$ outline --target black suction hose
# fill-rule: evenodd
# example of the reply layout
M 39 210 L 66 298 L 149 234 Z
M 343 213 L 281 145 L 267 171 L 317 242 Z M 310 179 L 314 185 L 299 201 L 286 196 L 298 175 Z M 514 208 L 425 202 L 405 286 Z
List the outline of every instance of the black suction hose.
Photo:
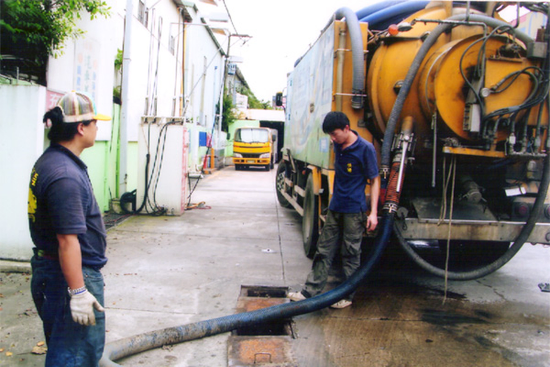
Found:
M 259 323 L 288 318 L 316 311 L 326 307 L 344 298 L 351 293 L 363 282 L 380 258 L 392 233 L 394 218 L 393 214 L 383 211 L 378 235 L 368 261 L 344 283 L 330 291 L 302 301 L 282 304 L 250 312 L 236 314 L 190 324 L 163 329 L 142 334 L 112 342 L 107 344 L 100 362 L 101 367 L 121 366 L 113 361 L 148 350 L 159 347 L 198 339 L 230 331 Z
M 544 163 L 544 167 L 538 194 L 531 212 L 529 218 L 511 247 L 500 257 L 493 262 L 480 268 L 465 272 L 458 272 L 448 271 L 448 272 L 431 264 L 420 256 L 407 242 L 402 236 L 398 228 L 395 230 L 395 234 L 404 250 L 421 268 L 441 277 L 446 277 L 451 280 L 470 280 L 479 278 L 487 275 L 497 270 L 511 260 L 521 248 L 528 238 L 536 224 L 538 219 L 542 213 L 547 192 L 550 181 L 550 160 L 547 154 Z
M 389 173 L 391 146 L 395 129 L 405 101 L 418 71 L 429 50 L 435 43 L 441 34 L 450 30 L 455 25 L 443 23 L 436 27 L 425 40 L 415 57 L 408 72 L 390 115 L 385 131 L 383 145 L 381 149 L 381 167 L 383 172 Z M 468 272 L 461 273 L 455 272 L 447 272 L 448 279 L 459 280 L 469 280 L 481 277 L 495 271 L 509 261 L 518 252 L 530 235 L 542 210 L 547 191 L 550 178 L 550 164 L 547 156 L 546 158 L 541 185 L 534 207 L 529 218 L 514 243 L 503 256 L 494 262 L 484 267 Z M 405 251 L 422 267 L 426 270 L 440 276 L 445 276 L 445 271 L 430 264 L 417 254 L 406 242 L 397 229 L 396 235 Z M 467 19 L 473 22 L 482 22 L 493 28 L 509 24 L 493 18 L 481 15 L 471 15 L 461 14 L 450 17 L 446 21 L 463 21 Z M 527 34 L 511 28 L 508 32 L 513 34 L 526 45 L 534 41 Z

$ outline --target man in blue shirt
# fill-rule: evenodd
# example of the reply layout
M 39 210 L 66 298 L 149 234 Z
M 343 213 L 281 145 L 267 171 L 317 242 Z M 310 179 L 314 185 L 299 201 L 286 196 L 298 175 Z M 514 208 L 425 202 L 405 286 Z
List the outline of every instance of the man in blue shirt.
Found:
M 96 114 L 92 99 L 83 93 L 69 92 L 60 99 L 57 106 L 45 114 L 44 120 L 51 129 L 48 133 L 51 145 L 36 162 L 31 173 L 29 188 L 28 212 L 30 233 L 35 247 L 31 262 L 33 273 L 31 283 L 33 299 L 42 320 L 47 344 L 46 366 L 81 366 L 98 367 L 105 343 L 105 326 L 103 289 L 104 283 L 100 270 L 105 264 L 106 232 L 100 210 L 94 195 L 85 164 L 79 157 L 83 150 L 94 145 L 97 132 L 96 120 L 110 120 L 107 116 Z
M 339 249 L 341 255 L 344 273 L 347 279 L 357 270 L 360 264 L 361 244 L 364 231 L 374 231 L 378 223 L 377 206 L 380 190 L 380 180 L 374 146 L 350 129 L 349 120 L 344 113 L 336 111 L 327 114 L 323 122 L 323 131 L 328 134 L 334 144 L 335 160 L 335 175 L 333 193 L 323 230 L 317 245 L 317 251 L 314 257 L 312 269 L 301 292 L 289 292 L 289 298 L 293 301 L 299 301 L 319 294 L 325 286 L 328 276 L 328 271 Z M 351 306 L 353 294 L 348 299 L 344 299 L 332 305 L 333 309 Z M 366 185 L 370 179 L 371 187 L 370 194 L 370 212 L 367 216 L 368 206 L 365 193 Z

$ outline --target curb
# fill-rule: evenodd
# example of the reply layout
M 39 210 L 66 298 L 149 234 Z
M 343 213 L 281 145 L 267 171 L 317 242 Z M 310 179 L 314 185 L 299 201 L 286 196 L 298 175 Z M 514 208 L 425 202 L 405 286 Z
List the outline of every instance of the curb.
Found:
M 30 273 L 31 271 L 31 267 L 30 262 L 24 261 L 18 261 L 0 260 L 0 273 Z

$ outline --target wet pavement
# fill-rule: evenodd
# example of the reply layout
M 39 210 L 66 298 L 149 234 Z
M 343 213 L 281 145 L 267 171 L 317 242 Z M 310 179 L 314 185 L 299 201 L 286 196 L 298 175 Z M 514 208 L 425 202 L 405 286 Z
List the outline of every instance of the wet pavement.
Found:
M 106 283 L 107 342 L 149 331 L 235 314 L 241 286 L 270 286 L 300 290 L 312 262 L 303 255 L 301 240 L 301 218 L 292 210 L 281 208 L 277 203 L 274 188 L 275 171 L 235 171 L 232 166 L 208 176 L 200 182 L 192 198 L 193 203 L 204 202 L 204 208 L 189 210 L 180 217 L 133 216 L 109 230 L 108 264 L 103 271 Z M 352 307 L 341 310 L 326 309 L 293 318 L 290 339 L 292 365 L 306 367 L 403 366 L 550 366 L 550 293 L 541 292 L 537 284 L 550 281 L 550 248 L 526 245 L 511 262 L 495 273 L 477 280 L 465 282 L 449 281 L 446 292 L 444 280 L 421 271 L 397 249 L 390 248 L 382 262 L 358 291 Z M 30 275 L 9 269 L 11 263 L 3 262 L 0 267 L 6 272 L 0 274 L 0 366 L 43 366 L 45 356 L 30 353 L 43 339 L 40 321 L 34 309 L 29 290 Z M 118 361 L 122 366 L 176 366 L 195 367 L 228 366 L 228 333 L 153 350 Z M 339 272 L 336 267 L 330 280 L 338 282 Z M 270 365 L 261 361 L 257 365 Z

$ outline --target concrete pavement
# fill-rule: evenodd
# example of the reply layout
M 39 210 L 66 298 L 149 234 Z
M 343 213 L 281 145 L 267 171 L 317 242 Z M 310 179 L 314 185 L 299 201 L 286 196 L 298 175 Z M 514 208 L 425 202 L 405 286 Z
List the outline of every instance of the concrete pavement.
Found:
M 274 187 L 274 171 L 253 170 L 237 172 L 231 167 L 207 176 L 200 182 L 192 197 L 192 203 L 205 202 L 206 208 L 190 210 L 180 217 L 134 216 L 108 232 L 108 263 L 102 271 L 106 281 L 107 342 L 141 333 L 235 313 L 235 308 L 241 285 L 297 286 L 304 278 L 304 269 L 309 269 L 310 261 L 302 255 L 300 228 L 297 214 L 277 205 Z M 34 309 L 30 295 L 28 274 L 4 273 L 2 277 L 2 328 L 0 332 L 0 348 L 6 349 L 0 356 L 0 365 L 29 366 L 43 366 L 43 356 L 30 354 L 31 348 L 43 339 L 40 321 Z M 152 351 L 121 361 L 124 366 L 227 366 L 226 345 L 227 334 Z M 14 353 L 7 358 L 5 352 Z
M 192 203 L 204 202 L 206 208 L 187 211 L 180 217 L 134 216 L 109 231 L 108 263 L 103 272 L 106 283 L 107 342 L 149 331 L 205 320 L 234 313 L 241 285 L 286 286 L 299 291 L 312 263 L 303 255 L 301 240 L 301 219 L 293 210 L 283 209 L 277 203 L 274 189 L 275 171 L 235 171 L 233 167 L 228 167 L 202 179 L 192 197 Z M 550 366 L 550 293 L 539 292 L 538 283 L 550 281 L 550 249 L 526 244 L 516 257 L 496 273 L 475 281 L 449 282 L 447 300 L 443 304 L 444 282 L 420 270 L 396 250 L 389 252 L 384 262 L 358 291 L 353 306 L 343 310 L 324 310 L 294 318 L 295 338 L 292 342 L 292 353 L 296 365 L 304 367 L 371 366 Z M 31 354 L 32 348 L 43 339 L 40 321 L 34 310 L 29 290 L 29 274 L 1 273 L 0 318 L 0 366 L 43 366 L 43 356 Z M 145 352 L 118 362 L 124 366 L 169 366 L 194 367 L 227 366 L 227 342 L 229 333 Z
M 192 197 L 192 203 L 204 202 L 207 209 L 194 209 L 179 217 L 158 217 L 140 216 L 132 218 L 109 233 L 109 262 L 104 271 L 107 285 L 106 292 L 108 312 L 108 341 L 149 331 L 227 315 L 235 313 L 235 308 L 241 285 L 296 285 L 303 281 L 304 272 L 311 264 L 302 254 L 299 227 L 294 212 L 278 207 L 273 186 L 275 171 L 267 172 L 259 170 L 236 171 L 231 167 L 207 176 L 200 183 Z M 169 350 L 156 350 L 121 361 L 126 366 L 156 365 L 163 366 L 227 366 L 226 334 L 170 347 Z

